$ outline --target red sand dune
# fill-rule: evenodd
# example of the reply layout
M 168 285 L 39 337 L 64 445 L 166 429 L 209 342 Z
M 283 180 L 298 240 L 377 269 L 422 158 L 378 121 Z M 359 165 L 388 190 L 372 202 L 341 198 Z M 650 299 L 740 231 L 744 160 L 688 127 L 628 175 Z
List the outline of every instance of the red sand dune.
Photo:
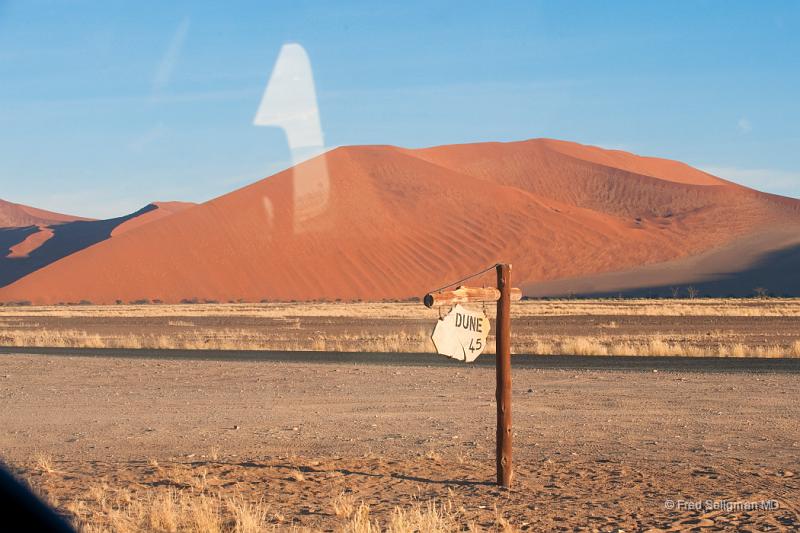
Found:
M 127 220 L 123 222 L 114 228 L 111 233 L 112 237 L 118 236 L 128 231 L 179 212 L 196 205 L 195 203 L 174 201 L 172 202 L 154 202 L 149 205 L 156 207 L 154 209 L 144 212 L 138 216 Z
M 0 199 L 0 228 L 19 227 L 23 227 L 35 225 L 43 226 L 79 220 L 90 220 L 84 218 L 51 212 L 19 204 L 13 203 Z
M 209 202 L 122 233 L 40 269 L 0 290 L 0 301 L 29 300 L 39 304 L 87 300 L 97 303 L 145 299 L 179 303 L 182 299 L 235 300 L 378 299 L 416 296 L 500 260 L 514 263 L 514 284 L 528 286 L 537 282 L 617 271 L 693 256 L 775 227 L 800 229 L 800 201 L 756 192 L 675 162 L 557 141 L 539 139 L 521 142 L 456 145 L 414 150 L 385 146 L 344 147 Z M 300 222 L 294 219 L 296 191 L 308 189 L 292 182 L 321 172 L 326 166 L 329 179 L 327 202 L 318 217 Z
M 556 140 L 545 140 L 547 147 L 577 159 L 592 162 L 612 168 L 616 168 L 643 175 L 680 183 L 698 185 L 723 185 L 731 183 L 677 161 L 651 157 L 644 157 L 617 150 L 606 150 L 601 148 Z

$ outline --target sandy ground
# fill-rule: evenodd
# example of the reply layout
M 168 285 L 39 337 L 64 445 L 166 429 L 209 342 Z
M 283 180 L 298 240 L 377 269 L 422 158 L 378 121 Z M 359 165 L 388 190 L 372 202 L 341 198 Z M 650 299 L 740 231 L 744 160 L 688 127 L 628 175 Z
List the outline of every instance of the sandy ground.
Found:
M 63 510 L 80 500 L 92 505 L 87 494 L 98 484 L 108 490 L 154 491 L 169 488 L 235 494 L 269 503 L 271 524 L 336 529 L 342 520 L 333 513 L 332 499 L 343 492 L 369 504 L 376 519 L 387 516 L 394 507 L 432 499 L 452 502 L 464 523 L 474 521 L 480 528 L 494 527 L 500 515 L 521 530 L 688 530 L 695 528 L 753 531 L 800 529 L 800 481 L 797 459 L 800 448 L 800 376 L 794 372 L 641 371 L 516 368 L 514 374 L 515 480 L 510 492 L 494 487 L 494 370 L 490 367 L 371 364 L 139 359 L 2 354 L 0 362 L 0 455 Z M 758 502 L 775 499 L 779 509 L 715 510 L 713 502 Z M 36 466 L 36 455 L 51 455 L 54 472 L 46 473 Z M 683 502 L 708 501 L 710 509 L 689 510 Z

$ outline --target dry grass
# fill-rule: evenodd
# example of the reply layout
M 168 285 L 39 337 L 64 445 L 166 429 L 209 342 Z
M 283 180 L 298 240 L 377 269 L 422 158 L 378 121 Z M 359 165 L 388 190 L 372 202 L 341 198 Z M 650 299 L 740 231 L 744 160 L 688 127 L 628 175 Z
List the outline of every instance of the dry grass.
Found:
M 714 337 L 694 335 L 687 335 L 668 339 L 658 335 L 627 335 L 621 338 L 608 336 L 591 336 L 516 339 L 515 352 L 543 355 L 619 356 L 660 356 L 693 357 L 715 356 L 722 357 L 754 357 L 761 358 L 800 357 L 800 340 L 787 345 L 774 344 L 758 346 L 749 346 L 731 339 L 721 333 Z
M 0 307 L 0 346 L 74 348 L 215 350 L 221 351 L 250 350 L 355 352 L 433 353 L 435 349 L 429 337 L 439 313 L 416 303 L 311 303 L 307 304 L 247 304 L 42 307 Z M 630 315 L 651 316 L 755 316 L 800 317 L 800 300 L 787 299 L 693 300 L 562 300 L 521 302 L 512 306 L 516 318 L 561 315 L 603 316 L 592 332 L 578 336 L 534 335 L 533 327 L 515 329 L 513 351 L 520 354 L 563 355 L 719 356 L 726 357 L 800 357 L 800 339 L 775 336 L 767 344 L 762 340 L 744 340 L 731 332 L 715 331 L 706 335 L 634 334 L 629 324 L 624 327 L 610 317 Z M 33 319 L 37 316 L 82 317 L 92 323 L 92 317 L 122 318 L 120 331 L 86 331 L 79 329 L 41 329 Z M 264 327 L 235 328 L 227 327 L 197 327 L 189 316 L 219 316 L 231 323 L 237 317 L 254 316 L 266 318 Z M 164 317 L 163 321 L 150 318 L 153 328 L 134 331 L 125 328 L 125 317 Z M 364 317 L 382 320 L 382 329 L 372 330 Z M 494 354 L 494 338 L 490 333 L 485 353 Z
M 379 523 L 375 520 L 371 519 L 370 514 L 370 506 L 361 502 L 352 515 L 349 521 L 343 524 L 337 531 L 337 533 L 380 533 L 381 529 Z
M 41 452 L 37 452 L 33 457 L 34 469 L 42 474 L 50 474 L 55 472 L 53 460 L 51 456 L 45 453 Z
M 478 531 L 477 526 L 473 523 L 465 523 L 451 501 L 442 502 L 432 501 L 417 504 L 409 508 L 395 507 L 387 523 L 383 524 L 377 519 L 370 517 L 370 506 L 362 502 L 351 515 L 350 519 L 336 530 L 340 533 L 412 533 L 416 532 L 435 533 L 448 533 L 464 531 L 466 526 L 466 531 Z
M 333 498 L 332 502 L 332 506 L 335 516 L 342 518 L 350 518 L 356 510 L 355 503 L 355 497 L 353 494 L 349 494 L 343 491 Z
M 159 469 L 168 485 L 151 487 L 135 483 L 124 487 L 114 487 L 101 480 L 59 501 L 51 498 L 52 494 L 44 488 L 54 479 L 33 477 L 32 489 L 45 500 L 65 514 L 79 531 L 89 533 L 102 532 L 129 533 L 141 531 L 159 532 L 248 533 L 267 531 L 313 531 L 294 524 L 292 518 L 261 499 L 248 498 L 238 491 L 223 493 L 223 485 L 216 476 L 206 480 L 208 473 L 205 469 L 187 468 L 179 464 L 162 466 L 155 460 L 149 460 L 148 466 Z M 381 518 L 372 516 L 370 506 L 364 502 L 357 502 L 354 493 L 343 491 L 331 498 L 330 507 L 334 516 L 333 529 L 340 532 L 355 533 L 384 532 L 393 533 L 478 531 L 476 524 L 466 519 L 464 507 L 457 508 L 452 499 L 453 491 L 445 501 L 432 500 L 386 509 Z M 55 472 L 50 456 L 37 453 L 33 458 L 31 472 L 41 474 Z M 511 531 L 510 524 L 497 514 L 497 531 Z M 289 471 L 289 478 L 296 481 L 306 480 L 300 470 Z
M 436 533 L 445 533 L 461 530 L 461 522 L 451 500 L 441 503 L 434 500 L 425 503 L 416 505 L 409 509 L 395 507 L 387 530 L 394 533 L 401 533 L 421 531 Z M 470 528 L 474 530 L 474 525 Z
M 191 304 L 127 305 L 35 306 L 0 306 L 0 318 L 31 317 L 175 317 L 177 322 L 189 322 L 185 318 L 198 317 L 250 317 L 280 319 L 291 321 L 296 318 L 311 317 L 338 317 L 369 318 L 377 316 L 392 318 L 437 317 L 439 312 L 427 308 L 419 302 L 361 302 L 319 303 L 309 302 L 305 303 L 226 304 Z
M 122 533 L 143 531 L 166 532 L 186 531 L 215 533 L 219 532 L 242 533 L 260 532 L 269 528 L 269 507 L 261 501 L 252 502 L 239 497 L 223 498 L 219 496 L 170 489 L 147 492 L 134 492 L 124 489 L 114 491 L 105 485 L 96 485 L 87 490 L 84 496 L 65 505 L 65 510 L 71 515 L 74 525 L 80 530 L 86 532 L 112 531 Z
M 519 530 L 507 519 L 500 513 L 495 506 L 495 524 L 497 532 L 506 533 L 517 533 Z
M 227 500 L 228 511 L 233 517 L 235 525 L 233 529 L 236 533 L 245 533 L 262 531 L 269 515 L 267 506 L 261 501 L 255 503 L 249 502 L 241 498 L 233 498 Z
M 196 325 L 192 322 L 180 320 L 169 320 L 168 323 L 169 326 L 186 327 L 193 327 Z
M 249 498 L 239 491 L 224 493 L 224 484 L 214 476 L 206 487 L 206 471 L 180 464 L 161 466 L 153 459 L 148 465 L 160 469 L 163 479 L 171 481 L 168 485 L 149 487 L 136 483 L 117 488 L 104 481 L 91 484 L 59 500 L 51 498 L 54 494 L 45 489 L 54 479 L 33 476 L 31 488 L 68 518 L 79 531 L 89 533 L 102 532 L 129 533 L 141 531 L 159 532 L 248 533 L 267 531 L 313 531 L 295 524 L 292 518 L 262 499 Z M 371 532 L 408 533 L 420 532 L 443 533 L 478 530 L 477 525 L 466 518 L 466 510 L 453 504 L 454 491 L 448 491 L 449 496 L 444 500 L 413 501 L 411 505 L 384 509 L 380 516 L 374 517 L 367 502 L 357 502 L 353 492 L 342 491 L 331 498 L 330 507 L 335 520 L 325 528 L 345 533 L 367 533 Z M 36 453 L 31 472 L 41 475 L 45 471 L 52 472 L 52 458 Z M 514 531 L 496 510 L 496 531 Z M 289 472 L 289 478 L 300 482 L 305 479 L 299 469 Z
M 0 329 L 0 346 L 31 347 L 138 349 L 226 350 L 267 350 L 361 352 L 433 352 L 429 328 L 419 328 L 415 331 L 402 329 L 396 333 L 381 336 L 368 331 L 330 335 L 285 335 L 279 331 L 273 334 L 247 329 L 207 329 L 167 334 L 101 334 L 72 329 L 62 330 Z
M 220 447 L 218 446 L 212 446 L 209 453 L 209 458 L 213 461 L 218 461 L 220 458 Z
M 380 335 L 368 331 L 310 335 L 297 335 L 280 331 L 269 333 L 245 329 L 197 330 L 167 334 L 100 334 L 77 330 L 54 330 L 0 329 L 0 346 L 37 347 L 185 350 L 218 350 L 223 351 L 248 350 L 419 353 L 433 353 L 435 349 L 430 338 L 432 327 L 420 327 L 415 330 L 403 329 L 396 333 Z M 690 335 L 672 336 L 632 334 L 616 335 L 601 334 L 589 336 L 531 336 L 521 332 L 515 335 L 513 353 L 545 355 L 615 356 L 671 356 L 690 357 L 709 356 L 732 357 L 800 357 L 800 340 L 790 340 L 767 345 L 749 346 L 719 330 L 712 335 Z M 494 337 L 490 336 L 485 353 L 494 354 Z
M 115 490 L 104 484 L 91 486 L 81 497 L 68 502 L 61 508 L 68 513 L 76 528 L 87 533 L 110 531 L 121 533 L 144 531 L 160 532 L 251 533 L 266 531 L 312 531 L 285 522 L 286 518 L 279 513 L 271 512 L 271 507 L 262 500 L 252 501 L 239 496 L 229 497 L 168 488 L 147 491 Z M 462 517 L 464 509 L 457 509 L 452 500 L 440 501 L 432 500 L 405 507 L 396 506 L 384 522 L 371 515 L 370 506 L 363 502 L 356 505 L 354 496 L 342 493 L 332 499 L 332 510 L 340 523 L 334 529 L 341 533 L 412 533 L 416 532 L 445 533 L 479 530 L 478 526 Z M 515 531 L 509 522 L 496 512 L 496 531 Z
M 424 457 L 432 461 L 437 462 L 441 462 L 442 460 L 442 455 L 437 451 L 433 449 L 429 449 L 425 454 Z
M 305 477 L 301 471 L 296 469 L 293 469 L 289 474 L 289 479 L 294 481 L 299 482 L 305 481 Z
M 216 316 L 227 317 L 257 317 L 290 320 L 303 317 L 402 318 L 429 318 L 438 316 L 438 311 L 425 308 L 420 302 L 367 302 L 319 303 L 302 303 L 141 305 L 79 306 L 0 306 L 0 318 L 29 317 L 178 317 L 175 322 L 192 323 L 179 318 Z M 800 299 L 790 298 L 708 299 L 596 299 L 526 300 L 512 305 L 512 315 L 520 317 L 528 316 L 621 315 L 655 316 L 761 316 L 800 317 Z M 488 304 L 487 309 L 491 315 L 493 306 Z
M 602 316 L 723 316 L 756 317 L 762 316 L 783 317 L 800 317 L 800 299 L 793 298 L 747 299 L 720 299 L 659 299 L 555 300 L 531 300 L 515 303 L 512 307 L 512 316 L 520 317 L 531 316 L 573 316 L 577 315 Z

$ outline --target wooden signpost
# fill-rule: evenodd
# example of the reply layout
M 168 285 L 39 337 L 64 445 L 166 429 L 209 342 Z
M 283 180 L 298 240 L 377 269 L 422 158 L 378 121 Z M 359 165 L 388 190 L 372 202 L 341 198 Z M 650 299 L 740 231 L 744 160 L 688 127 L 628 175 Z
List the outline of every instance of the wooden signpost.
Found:
M 520 300 L 522 296 L 521 289 L 511 288 L 510 276 L 511 264 L 495 264 L 497 279 L 497 288 L 484 288 L 460 287 L 451 291 L 440 291 L 429 293 L 424 297 L 424 303 L 428 308 L 449 305 L 457 305 L 444 321 L 452 317 L 455 325 L 451 327 L 444 326 L 439 335 L 435 334 L 440 325 L 434 330 L 434 342 L 439 353 L 460 359 L 457 355 L 459 347 L 463 352 L 463 360 L 467 362 L 474 360 L 483 348 L 478 349 L 473 342 L 472 347 L 479 351 L 470 350 L 469 345 L 465 346 L 465 340 L 474 340 L 476 334 L 483 334 L 482 320 L 478 317 L 474 320 L 465 320 L 467 313 L 458 310 L 460 303 L 475 303 L 497 301 L 496 334 L 496 387 L 497 421 L 496 446 L 497 484 L 510 488 L 513 473 L 512 456 L 511 379 L 510 336 L 510 305 L 512 300 Z M 467 334 L 460 332 L 459 328 L 466 330 Z M 463 317 L 458 319 L 459 312 Z M 480 327 L 480 332 L 474 331 Z

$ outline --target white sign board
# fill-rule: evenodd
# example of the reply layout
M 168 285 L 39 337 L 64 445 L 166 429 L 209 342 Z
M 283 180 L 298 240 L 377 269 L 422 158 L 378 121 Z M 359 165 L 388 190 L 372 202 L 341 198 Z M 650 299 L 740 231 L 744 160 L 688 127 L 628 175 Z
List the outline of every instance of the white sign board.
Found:
M 432 335 L 432 339 L 438 353 L 449 357 L 467 362 L 473 362 L 482 352 L 485 346 L 490 327 L 489 319 L 481 312 L 466 309 L 457 304 L 448 315 L 438 321 Z

